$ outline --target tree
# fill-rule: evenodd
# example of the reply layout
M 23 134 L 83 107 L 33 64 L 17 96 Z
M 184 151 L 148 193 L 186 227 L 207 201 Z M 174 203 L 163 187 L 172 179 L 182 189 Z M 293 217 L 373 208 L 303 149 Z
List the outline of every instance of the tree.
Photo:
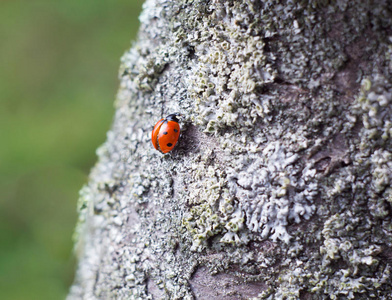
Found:
M 138 40 L 123 57 L 120 73 L 121 84 L 116 102 L 116 114 L 106 142 L 98 151 L 99 161 L 92 171 L 88 185 L 82 189 L 79 204 L 80 219 L 76 231 L 79 263 L 75 281 L 68 299 L 370 299 L 391 299 L 392 225 L 392 152 L 392 14 L 390 1 L 226 1 L 222 0 L 168 1 L 146 0 Z M 176 149 L 164 156 L 152 148 L 151 130 L 157 119 L 174 112 L 182 113 L 182 135 Z

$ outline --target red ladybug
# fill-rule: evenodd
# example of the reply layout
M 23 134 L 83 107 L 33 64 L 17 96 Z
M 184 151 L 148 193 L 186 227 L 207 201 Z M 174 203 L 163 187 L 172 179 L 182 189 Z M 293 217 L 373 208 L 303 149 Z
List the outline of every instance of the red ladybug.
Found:
M 179 138 L 180 134 L 180 130 L 179 121 L 177 117 L 181 115 L 177 113 L 169 115 L 165 118 L 158 121 L 154 127 L 152 134 L 152 141 L 154 148 L 163 153 L 167 153 L 171 151 L 175 146 Z

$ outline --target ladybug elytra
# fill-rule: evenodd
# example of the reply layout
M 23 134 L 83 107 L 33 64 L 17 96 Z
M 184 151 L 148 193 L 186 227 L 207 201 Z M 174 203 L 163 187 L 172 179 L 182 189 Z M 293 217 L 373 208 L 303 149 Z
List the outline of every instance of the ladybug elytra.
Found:
M 181 114 L 175 113 L 167 116 L 167 117 L 160 120 L 156 123 L 152 132 L 152 141 L 154 148 L 163 153 L 167 153 L 173 150 L 179 138 L 180 134 L 180 130 L 179 121 L 177 117 Z

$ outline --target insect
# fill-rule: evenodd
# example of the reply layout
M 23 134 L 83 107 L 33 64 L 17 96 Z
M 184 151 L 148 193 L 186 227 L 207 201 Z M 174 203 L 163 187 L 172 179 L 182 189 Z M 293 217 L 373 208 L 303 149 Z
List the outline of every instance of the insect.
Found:
M 163 153 L 167 153 L 173 150 L 179 138 L 180 134 L 180 130 L 179 121 L 177 117 L 181 115 L 179 113 L 175 113 L 167 116 L 167 117 L 160 120 L 156 123 L 152 132 L 152 141 L 154 148 Z

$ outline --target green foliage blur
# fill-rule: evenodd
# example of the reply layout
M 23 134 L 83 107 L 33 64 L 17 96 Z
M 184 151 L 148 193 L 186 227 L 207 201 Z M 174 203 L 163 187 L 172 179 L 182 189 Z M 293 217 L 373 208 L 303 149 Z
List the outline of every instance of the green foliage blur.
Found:
M 0 300 L 35 299 L 64 299 L 73 280 L 75 263 L 72 252 L 72 234 L 77 219 L 76 208 L 78 192 L 87 179 L 89 171 L 96 161 L 95 149 L 104 142 L 114 113 L 113 104 L 118 85 L 117 75 L 121 56 L 135 38 L 139 24 L 138 18 L 142 4 L 141 0 L 94 1 L 60 0 L 5 0 L 0 3 L 0 249 Z

